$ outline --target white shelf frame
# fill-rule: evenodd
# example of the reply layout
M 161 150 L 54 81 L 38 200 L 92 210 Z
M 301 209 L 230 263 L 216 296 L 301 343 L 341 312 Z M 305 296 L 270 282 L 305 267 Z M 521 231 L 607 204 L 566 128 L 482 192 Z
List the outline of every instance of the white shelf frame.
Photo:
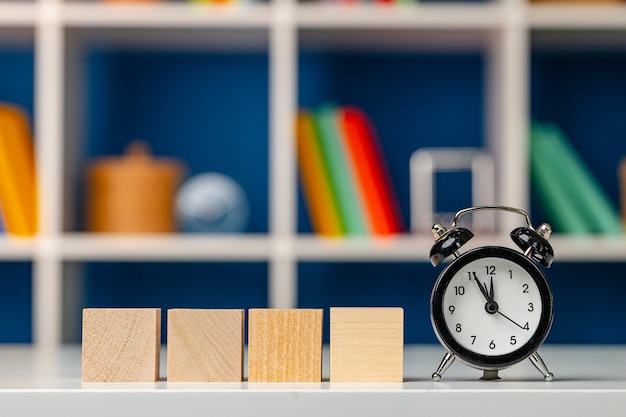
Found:
M 296 111 L 297 59 L 299 49 L 310 46 L 368 48 L 392 47 L 407 50 L 483 50 L 486 64 L 485 145 L 494 154 L 496 161 L 498 203 L 524 208 L 529 206 L 529 181 L 527 149 L 529 56 L 531 35 L 538 32 L 558 35 L 576 30 L 595 32 L 626 31 L 626 5 L 560 5 L 528 4 L 521 0 L 506 0 L 482 3 L 419 4 L 390 7 L 370 4 L 348 5 L 298 3 L 294 0 L 278 0 L 265 4 L 244 4 L 224 7 L 185 4 L 117 5 L 58 0 L 0 1 L 0 42 L 31 37 L 35 52 L 35 133 L 38 165 L 41 233 L 35 239 L 0 238 L 0 260 L 33 262 L 34 342 L 45 347 L 62 343 L 63 323 L 63 284 L 63 264 L 96 261 L 268 262 L 269 306 L 286 308 L 297 306 L 297 267 L 299 262 L 427 262 L 432 239 L 428 236 L 401 236 L 385 239 L 351 239 L 335 240 L 297 234 L 297 172 L 292 126 Z M 221 40 L 204 40 L 197 45 L 187 31 L 215 34 L 240 32 L 248 34 L 221 47 L 266 48 L 269 56 L 269 233 L 265 235 L 221 236 L 159 236 L 137 237 L 104 236 L 65 232 L 69 194 L 65 164 L 73 164 L 71 150 L 79 146 L 80 121 L 69 122 L 68 113 L 78 111 L 76 92 L 67 84 L 68 74 L 79 77 L 81 68 L 74 55 L 78 44 L 96 39 L 123 45 L 128 33 L 139 35 L 136 43 L 151 48 L 158 47 L 163 39 L 157 33 L 177 34 L 175 42 L 193 47 L 219 48 Z M 557 236 L 551 238 L 559 261 L 603 261 L 626 262 L 626 238 L 573 237 Z M 476 237 L 472 244 L 509 244 L 507 235 Z M 510 230 L 516 220 L 504 218 L 500 230 Z M 362 35 L 376 33 L 364 42 Z M 262 32 L 266 40 L 257 40 Z
M 34 239 L 0 238 L 0 260 L 33 262 L 40 258 L 55 257 L 65 262 L 119 261 L 186 262 L 269 262 L 286 254 L 295 261 L 308 262 L 429 262 L 428 256 L 433 240 L 427 236 L 398 235 L 393 237 L 376 239 L 364 238 L 326 238 L 313 235 L 304 235 L 282 238 L 265 235 L 169 236 L 98 236 L 86 233 L 65 233 L 62 238 L 48 239 L 40 238 Z M 619 237 L 553 235 L 550 240 L 560 262 L 625 262 L 626 240 Z M 474 237 L 467 245 L 467 249 L 487 245 L 497 245 L 515 248 L 508 235 L 486 235 Z M 290 248 L 288 254 L 284 248 Z
M 528 21 L 528 26 L 532 29 L 538 29 L 559 30 L 564 29 L 587 30 L 601 30 L 626 29 L 626 6 L 622 3 L 590 4 L 569 4 L 565 3 L 561 4 L 540 3 L 529 6 L 526 14 Z
M 34 27 L 36 19 L 36 11 L 32 4 L 21 2 L 6 2 L 0 4 L 0 24 L 3 28 L 22 27 Z
M 474 4 L 435 3 L 416 5 L 400 5 L 393 7 L 384 4 L 366 3 L 358 5 L 350 4 L 308 3 L 298 5 L 294 18 L 299 28 L 316 28 L 320 29 L 339 28 L 347 29 L 362 28 L 378 30 L 383 29 L 434 29 L 438 30 L 491 29 L 501 27 L 507 9 L 502 3 L 486 2 Z
M 224 5 L 223 6 L 176 3 L 164 3 L 155 5 L 139 4 L 133 4 L 77 3 L 62 3 L 60 9 L 64 24 L 69 27 L 84 27 L 117 28 L 121 27 L 140 28 L 148 27 L 168 29 L 220 27 L 242 29 L 260 27 L 268 28 L 271 24 L 273 8 L 266 4 Z

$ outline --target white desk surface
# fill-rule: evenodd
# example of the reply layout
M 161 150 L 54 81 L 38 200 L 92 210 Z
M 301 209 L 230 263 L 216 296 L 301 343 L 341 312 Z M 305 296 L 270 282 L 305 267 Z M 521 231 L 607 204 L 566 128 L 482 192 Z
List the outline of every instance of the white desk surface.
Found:
M 80 383 L 81 361 L 80 346 L 68 346 L 53 350 L 39 349 L 28 346 L 0 345 L 0 408 L 3 416 L 148 416 L 209 416 L 235 415 L 284 416 L 342 415 L 359 416 L 412 416 L 436 413 L 441 415 L 464 416 L 502 415 L 527 417 L 536 413 L 569 416 L 626 416 L 626 346 L 564 346 L 546 345 L 539 351 L 556 379 L 547 383 L 528 360 L 500 372 L 500 381 L 478 381 L 481 372 L 455 361 L 438 383 L 429 379 L 445 352 L 442 347 L 429 345 L 407 346 L 404 352 L 404 383 L 328 383 L 328 349 L 324 349 L 323 383 L 166 383 L 165 378 L 165 349 L 162 353 L 161 366 L 162 380 L 156 383 Z

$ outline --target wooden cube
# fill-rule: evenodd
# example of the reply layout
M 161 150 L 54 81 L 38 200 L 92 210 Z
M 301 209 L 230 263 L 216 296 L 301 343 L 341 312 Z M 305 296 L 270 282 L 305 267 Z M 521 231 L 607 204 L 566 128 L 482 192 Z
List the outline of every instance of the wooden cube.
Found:
M 168 382 L 241 382 L 243 378 L 244 310 L 206 310 L 172 309 L 168 310 L 167 377 Z
M 248 382 L 321 382 L 322 336 L 322 324 L 323 310 L 319 309 L 249 309 L 248 349 Z
M 82 382 L 154 382 L 159 379 L 160 335 L 161 309 L 153 308 L 94 308 L 83 309 L 82 352 Z
M 404 312 L 402 308 L 331 308 L 330 313 L 330 382 L 403 382 Z

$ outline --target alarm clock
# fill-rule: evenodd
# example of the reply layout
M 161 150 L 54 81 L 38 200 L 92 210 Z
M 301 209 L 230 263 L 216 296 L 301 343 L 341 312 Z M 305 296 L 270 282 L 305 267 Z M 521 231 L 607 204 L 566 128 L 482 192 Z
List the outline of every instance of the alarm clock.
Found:
M 547 382 L 554 378 L 537 351 L 546 338 L 553 322 L 553 296 L 548 282 L 540 267 L 549 267 L 554 259 L 553 249 L 547 240 L 551 232 L 550 226 L 544 223 L 536 229 L 532 227 L 529 216 L 524 210 L 502 206 L 480 206 L 463 209 L 456 213 L 449 231 L 442 224 L 435 224 L 432 229 L 436 240 L 430 252 L 430 262 L 436 267 L 447 258 L 454 257 L 440 274 L 433 288 L 430 301 L 432 325 L 437 337 L 447 351 L 441 363 L 432 376 L 432 380 L 439 381 L 443 374 L 456 359 L 467 365 L 483 371 L 483 380 L 499 379 L 498 371 L 529 358 Z M 509 235 L 520 251 L 500 246 L 487 246 L 475 248 L 461 254 L 458 250 L 474 236 L 469 229 L 458 226 L 461 217 L 469 213 L 486 210 L 497 210 L 519 214 L 524 217 L 527 226 L 515 228 Z

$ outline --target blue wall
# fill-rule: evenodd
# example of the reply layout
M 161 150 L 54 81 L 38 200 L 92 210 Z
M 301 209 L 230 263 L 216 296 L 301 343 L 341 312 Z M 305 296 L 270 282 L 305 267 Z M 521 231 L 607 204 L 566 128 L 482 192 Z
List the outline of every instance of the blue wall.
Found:
M 626 79 L 626 52 L 597 52 L 575 53 L 538 52 L 532 55 L 531 102 L 531 114 L 534 119 L 540 121 L 550 121 L 559 125 L 574 147 L 587 163 L 591 171 L 596 177 L 615 205 L 619 206 L 619 187 L 617 169 L 620 159 L 626 156 Z M 537 219 L 543 218 L 542 206 L 533 200 L 533 209 Z
M 0 343 L 27 343 L 31 341 L 32 326 L 31 321 L 32 316 L 31 312 L 32 306 L 31 300 L 32 286 L 32 267 L 30 263 L 20 262 L 0 262 Z
M 24 343 L 31 341 L 31 287 L 31 264 L 22 262 L 0 262 L 0 343 L 5 342 Z M 0 102 L 16 103 L 33 115 L 34 91 L 33 81 L 34 75 L 34 55 L 32 49 L 11 48 L 0 50 Z
M 87 114 L 87 159 L 121 153 L 128 140 L 147 139 L 156 155 L 183 158 L 190 175 L 206 171 L 219 171 L 232 177 L 244 187 L 252 207 L 249 232 L 268 232 L 268 56 L 264 53 L 239 53 L 125 52 L 99 49 L 84 55 Z M 305 52 L 299 57 L 299 106 L 314 107 L 325 102 L 359 105 L 373 118 L 382 141 L 407 226 L 409 219 L 408 161 L 412 151 L 425 146 L 482 146 L 484 133 L 484 58 L 478 54 L 432 54 Z M 619 193 L 615 171 L 617 162 L 626 152 L 622 115 L 626 113 L 626 56 L 622 54 L 576 54 L 544 53 L 532 55 L 531 113 L 537 120 L 551 120 L 560 124 L 590 165 L 616 204 Z M 237 308 L 264 307 L 267 299 L 267 265 L 263 263 L 117 263 L 95 262 L 86 264 L 85 306 L 136 306 Z M 322 263 L 299 264 L 299 304 L 304 307 L 399 305 L 406 309 L 406 342 L 436 342 L 429 320 L 429 293 L 440 270 L 423 263 Z M 559 263 L 557 248 L 555 265 L 547 273 L 555 294 L 556 318 L 548 341 L 558 343 L 626 343 L 626 328 L 621 323 L 626 317 L 626 306 L 619 297 L 626 292 L 626 263 Z M 0 266 L 0 311 L 13 311 L 11 318 L 0 323 L 1 342 L 30 341 L 30 264 L 2 262 Z M 33 92 L 33 51 L 0 51 L 0 100 L 22 103 L 32 112 Z M 438 205 L 449 211 L 469 203 L 464 180 L 455 190 L 455 179 L 445 182 Z M 311 228 L 300 192 L 298 211 L 298 231 L 309 234 Z M 76 179 L 76 213 L 83 213 L 83 179 Z M 546 220 L 539 203 L 533 200 L 533 222 Z

